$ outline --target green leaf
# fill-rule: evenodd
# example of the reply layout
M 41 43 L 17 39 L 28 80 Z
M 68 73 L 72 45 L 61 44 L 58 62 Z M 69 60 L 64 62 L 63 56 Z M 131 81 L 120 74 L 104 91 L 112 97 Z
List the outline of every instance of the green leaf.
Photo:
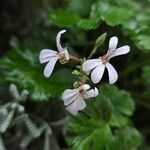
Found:
M 148 7 L 144 5 L 144 11 L 143 9 L 143 5 L 140 3 L 133 1 L 129 0 L 123 1 L 115 0 L 112 2 L 111 0 L 105 1 L 101 0 L 103 1 L 99 1 L 92 6 L 90 16 L 91 19 L 94 19 L 98 21 L 105 21 L 108 25 L 112 26 L 121 25 L 122 32 L 126 35 L 131 37 L 131 38 L 135 43 L 141 50 L 150 50 L 150 46 L 149 41 L 150 41 L 149 32 L 150 19 L 149 18 L 150 12 L 149 7 Z M 141 11 L 141 13 L 138 12 Z
M 51 22 L 56 25 L 60 27 L 65 27 L 70 28 L 76 26 L 79 28 L 87 30 L 94 29 L 98 27 L 98 23 L 97 20 L 90 18 L 82 18 L 76 14 L 71 12 L 69 12 L 62 10 L 59 10 L 55 11 L 46 13 L 46 20 L 49 22 Z
M 134 103 L 129 93 L 125 91 L 121 90 L 119 91 L 117 88 L 117 87 L 110 85 L 104 85 L 100 87 L 101 94 L 99 95 L 97 99 L 100 100 L 102 99 L 102 95 L 103 95 L 109 99 L 111 103 L 111 107 L 112 111 L 110 119 L 110 124 L 114 126 L 121 126 L 127 124 L 128 120 L 126 116 L 128 116 L 132 115 L 132 114 L 134 110 Z
M 66 27 L 71 28 L 75 27 L 87 30 L 95 29 L 99 27 L 102 21 L 106 22 L 107 25 L 112 26 L 118 26 L 126 36 L 130 37 L 134 42 L 136 46 L 142 50 L 150 50 L 150 43 L 149 45 L 150 38 L 149 34 L 150 18 L 149 20 L 150 10 L 148 6 L 149 5 L 144 5 L 144 3 L 128 0 L 124 1 L 116 0 L 113 1 L 109 0 L 105 1 L 105 0 L 96 1 L 89 0 L 85 2 L 85 0 L 81 1 L 77 0 L 72 0 L 71 2 L 70 0 L 68 6 L 64 8 L 60 8 L 56 10 L 46 12 L 46 21 L 50 22 L 50 24 L 52 23 L 60 27 Z M 90 8 L 91 6 L 91 10 L 90 12 Z M 140 11 L 141 13 L 138 12 Z
M 91 6 L 93 2 L 94 1 L 96 0 L 81 0 L 83 1 L 79 0 L 71 0 L 67 2 L 69 2 L 69 3 L 67 7 L 67 10 L 74 13 L 79 15 L 82 16 L 88 15 L 91 8 Z
M 103 20 L 107 22 L 107 24 L 112 26 L 125 23 L 128 18 L 132 15 L 132 9 L 128 9 L 132 6 L 126 4 L 125 2 L 122 2 L 122 4 L 116 3 L 112 3 L 109 1 L 98 1 L 97 3 L 93 5 L 91 11 L 91 15 L 90 13 L 91 18 L 96 18 L 98 20 Z M 127 15 L 124 15 L 125 14 Z
M 98 22 L 94 19 L 80 19 L 77 23 L 78 28 L 84 29 L 87 30 L 96 29 L 98 26 Z
M 150 84 L 150 66 L 146 65 L 148 66 L 144 66 L 143 69 L 143 74 L 142 75 L 147 84 Z
M 63 10 L 58 10 L 54 11 L 52 13 L 50 12 L 49 11 L 46 15 L 46 19 L 51 21 L 56 25 L 62 27 L 71 27 L 77 23 L 75 22 L 78 22 L 80 18 L 79 16 L 70 12 L 67 12 Z
M 106 150 L 125 150 L 129 149 L 130 150 L 134 150 L 140 145 L 141 141 L 141 136 L 139 132 L 135 129 L 133 127 L 129 127 L 125 126 L 127 127 L 123 127 L 116 131 L 113 138 L 111 138 L 109 144 L 107 146 Z
M 31 92 L 28 94 L 30 95 L 32 100 L 40 101 L 47 100 L 51 97 L 61 95 L 62 92 L 71 85 L 72 81 L 72 77 L 67 74 L 71 74 L 71 70 L 67 69 L 62 69 L 58 70 L 58 71 L 54 69 L 54 72 L 49 79 L 45 78 L 43 75 L 43 69 L 45 65 L 44 63 L 43 67 L 38 61 L 38 52 L 28 51 L 27 49 L 24 53 L 18 50 L 12 50 L 8 55 L 0 60 L 0 67 L 2 71 L 3 69 L 1 77 L 8 83 L 14 83 L 20 87 L 24 88 Z
M 140 48 L 141 46 L 141 50 L 143 48 L 147 50 L 150 50 L 150 41 L 149 43 L 150 39 L 150 36 L 148 35 L 143 35 L 141 34 L 137 36 L 138 44 Z
M 85 110 L 83 112 L 79 113 L 77 117 L 72 117 L 68 122 L 67 139 L 68 143 L 72 145 L 74 150 L 104 150 L 106 149 L 111 150 L 111 145 L 119 144 L 118 145 L 118 147 L 121 147 L 123 141 L 121 141 L 120 136 L 122 136 L 127 139 L 125 140 L 129 143 L 125 145 L 123 150 L 125 150 L 129 149 L 133 147 L 135 148 L 140 143 L 139 134 L 134 128 L 131 128 L 131 134 L 130 132 L 130 128 L 126 126 L 128 125 L 128 120 L 127 116 L 131 115 L 134 109 L 134 103 L 129 94 L 129 93 L 122 90 L 118 90 L 115 86 L 109 85 L 102 85 L 100 89 L 101 94 L 96 99 L 90 100 L 87 102 L 87 106 Z M 130 137 L 128 141 L 128 136 L 130 136 Z M 127 133 L 126 135 L 124 134 Z M 119 139 L 120 141 L 117 140 Z M 109 144 L 110 146 L 107 145 Z M 115 146 L 114 149 L 115 150 Z
M 106 142 L 107 144 L 108 139 L 111 135 L 111 132 L 109 127 L 108 124 L 104 124 L 99 120 L 94 120 L 83 115 L 81 115 L 76 118 L 72 118 L 70 125 L 69 123 L 69 128 L 75 132 L 74 134 L 72 133 L 70 133 L 70 135 L 68 139 L 67 139 L 70 144 L 73 144 L 73 149 L 78 150 L 91 150 L 91 149 L 95 150 L 100 149 L 104 149 Z M 79 133 L 78 134 L 78 135 L 75 134 Z

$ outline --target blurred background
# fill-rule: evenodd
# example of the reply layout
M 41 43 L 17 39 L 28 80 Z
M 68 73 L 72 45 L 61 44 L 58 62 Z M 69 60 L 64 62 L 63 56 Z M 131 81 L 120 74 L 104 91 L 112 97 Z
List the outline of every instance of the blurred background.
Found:
M 148 0 L 68 0 L 0 0 L 0 105 L 3 106 L 14 99 L 9 92 L 9 84 L 14 83 L 18 88 L 19 92 L 25 89 L 29 90 L 29 95 L 26 101 L 22 104 L 25 110 L 25 123 L 14 126 L 13 121 L 18 114 L 9 115 L 11 110 L 7 108 L 7 114 L 3 113 L 6 107 L 0 107 L 0 150 L 6 149 L 11 150 L 29 149 L 36 150 L 50 150 L 69 149 L 86 150 L 90 149 L 97 150 L 132 150 L 137 149 L 142 150 L 146 150 L 150 149 L 150 99 L 149 101 L 150 86 L 150 1 Z M 92 137 L 93 147 L 85 146 L 89 141 L 87 140 L 82 143 L 78 143 L 81 139 L 77 139 L 72 142 L 71 138 L 72 134 L 68 134 L 67 129 L 70 116 L 66 110 L 60 97 L 62 92 L 68 88 L 72 88 L 72 85 L 75 80 L 71 74 L 74 67 L 73 63 L 66 64 L 63 66 L 58 63 L 51 78 L 47 79 L 43 76 L 43 71 L 44 65 L 39 64 L 39 52 L 44 48 L 56 50 L 55 38 L 57 34 L 62 28 L 68 31 L 63 35 L 62 42 L 63 47 L 67 47 L 70 52 L 80 58 L 88 56 L 93 48 L 97 37 L 106 32 L 107 34 L 106 41 L 97 51 L 93 58 L 95 58 L 106 53 L 108 46 L 109 38 L 115 35 L 119 37 L 119 47 L 127 44 L 132 48 L 128 55 L 118 57 L 111 62 L 119 74 L 119 78 L 117 82 L 113 87 L 112 91 L 119 90 L 118 95 L 121 90 L 127 93 L 117 98 L 121 101 L 126 102 L 126 95 L 130 95 L 134 106 L 132 113 L 128 112 L 123 114 L 131 120 L 127 123 L 122 116 L 117 116 L 116 119 L 119 123 L 116 125 L 110 123 L 111 132 L 115 134 L 115 131 L 125 126 L 129 127 L 133 126 L 140 135 L 140 139 L 137 138 L 137 141 L 127 141 L 123 143 L 127 145 L 131 142 L 132 144 L 123 148 L 122 144 L 122 149 L 117 146 L 106 147 L 106 142 L 102 141 L 103 146 L 97 147 L 93 144 L 97 142 L 93 140 L 99 137 L 97 136 Z M 88 119 L 82 116 L 77 120 L 73 120 L 69 130 L 76 133 L 75 128 L 79 129 L 81 127 L 74 124 L 80 124 L 80 120 Z M 111 90 L 107 86 L 108 80 L 107 72 L 102 81 L 102 91 Z M 125 140 L 129 138 L 130 133 L 123 136 Z M 27 135 L 25 124 L 29 132 L 36 131 Z M 118 97 L 113 93 L 112 93 L 112 97 Z M 6 119 L 1 119 L 3 115 Z M 42 128 L 39 132 L 37 130 Z M 101 144 L 101 137 L 99 141 Z M 135 138 L 133 136 L 131 140 Z M 103 109 L 103 104 L 101 104 Z

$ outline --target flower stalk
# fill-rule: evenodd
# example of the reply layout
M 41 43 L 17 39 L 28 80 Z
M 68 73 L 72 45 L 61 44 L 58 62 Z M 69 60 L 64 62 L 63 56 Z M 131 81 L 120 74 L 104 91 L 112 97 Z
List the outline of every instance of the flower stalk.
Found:
M 88 58 L 89 59 L 94 55 L 97 49 L 97 46 L 95 46 L 91 52 Z
M 70 59 L 71 60 L 78 63 L 83 63 L 83 61 L 77 57 L 72 55 L 69 55 Z

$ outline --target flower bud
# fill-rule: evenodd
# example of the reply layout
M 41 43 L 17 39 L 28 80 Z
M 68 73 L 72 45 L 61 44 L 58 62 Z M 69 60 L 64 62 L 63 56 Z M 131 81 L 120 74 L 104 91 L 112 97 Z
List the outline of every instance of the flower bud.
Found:
M 80 75 L 80 72 L 77 70 L 73 70 L 72 73 L 73 75 L 78 76 Z
M 69 62 L 70 61 L 64 58 L 66 57 L 63 57 L 59 59 L 59 61 L 61 64 L 65 64 Z
M 77 81 L 73 83 L 74 88 L 77 88 L 79 85 L 78 81 Z
M 95 47 L 97 48 L 101 46 L 104 42 L 106 38 L 107 34 L 105 33 L 103 34 L 97 38 L 96 42 L 95 43 Z

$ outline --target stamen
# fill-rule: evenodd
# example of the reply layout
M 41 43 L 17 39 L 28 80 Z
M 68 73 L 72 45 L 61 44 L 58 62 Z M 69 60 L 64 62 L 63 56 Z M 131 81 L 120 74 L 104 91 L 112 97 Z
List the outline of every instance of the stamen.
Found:
M 103 64 L 107 63 L 110 59 L 110 55 L 108 54 L 105 55 L 101 57 L 98 58 L 101 59 Z

